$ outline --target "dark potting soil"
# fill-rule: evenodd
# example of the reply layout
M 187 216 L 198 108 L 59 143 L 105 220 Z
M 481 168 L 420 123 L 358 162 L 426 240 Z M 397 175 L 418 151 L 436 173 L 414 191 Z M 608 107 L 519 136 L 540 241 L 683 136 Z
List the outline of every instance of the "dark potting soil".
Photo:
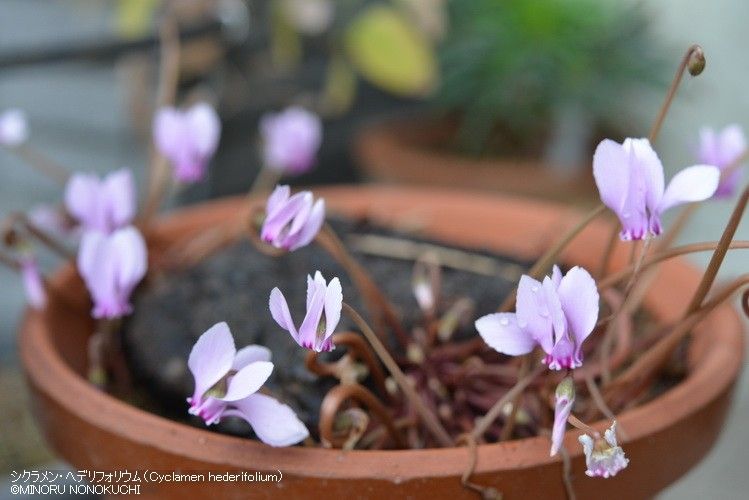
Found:
M 150 411 L 203 426 L 201 420 L 188 418 L 185 398 L 192 393 L 193 381 L 186 364 L 192 346 L 203 332 L 217 322 L 226 321 L 231 329 L 238 349 L 249 344 L 258 344 L 268 347 L 273 353 L 274 371 L 266 386 L 274 396 L 292 406 L 311 431 L 317 428 L 319 406 L 324 395 L 334 384 L 334 380 L 318 378 L 307 371 L 304 362 L 307 351 L 298 346 L 287 332 L 281 329 L 270 316 L 268 300 L 271 289 L 278 286 L 287 298 L 294 320 L 299 324 L 305 311 L 306 291 L 306 275 L 319 270 L 327 280 L 337 275 L 342 281 L 344 300 L 363 313 L 367 312 L 357 291 L 342 268 L 323 250 L 315 244 L 278 258 L 269 257 L 256 250 L 250 242 L 243 239 L 191 268 L 155 277 L 134 296 L 135 311 L 124 326 L 123 336 L 126 355 L 133 375 Z M 528 267 L 527 263 L 481 250 L 464 249 L 474 254 L 490 257 L 496 261 L 497 276 L 444 268 L 442 276 L 442 299 L 445 306 L 464 296 L 475 302 L 474 318 L 494 311 L 515 285 L 519 276 Z M 413 261 L 354 253 L 398 310 L 406 328 L 419 324 L 420 314 L 411 290 Z M 353 235 L 378 234 L 455 248 L 441 243 L 374 227 L 364 221 L 338 221 L 331 222 L 344 241 Z M 218 429 L 248 435 L 247 425 L 228 418 Z M 476 335 L 472 320 L 457 331 L 456 337 L 468 337 Z M 337 332 L 354 327 L 344 314 Z M 341 348 L 329 354 L 334 357 L 342 355 Z

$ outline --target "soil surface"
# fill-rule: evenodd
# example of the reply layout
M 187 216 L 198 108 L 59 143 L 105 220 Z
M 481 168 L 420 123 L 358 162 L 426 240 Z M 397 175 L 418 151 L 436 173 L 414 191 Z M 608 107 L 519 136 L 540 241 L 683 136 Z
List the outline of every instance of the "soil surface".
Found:
M 306 276 L 320 270 L 325 278 L 340 277 L 343 287 L 344 300 L 363 313 L 367 312 L 357 291 L 342 268 L 322 249 L 315 244 L 278 258 L 265 256 L 244 239 L 210 257 L 192 268 L 159 276 L 151 280 L 134 296 L 135 312 L 124 326 L 125 351 L 133 374 L 143 392 L 150 410 L 182 420 L 188 418 L 185 398 L 192 393 L 193 381 L 186 364 L 192 346 L 203 332 L 217 322 L 226 321 L 233 332 L 237 348 L 252 344 L 264 345 L 273 352 L 274 371 L 266 386 L 272 394 L 293 407 L 311 430 L 316 428 L 320 401 L 335 381 L 318 379 L 307 371 L 304 362 L 307 351 L 296 344 L 289 334 L 278 326 L 269 313 L 268 300 L 271 289 L 278 286 L 287 298 L 295 322 L 299 325 L 305 312 Z M 442 278 L 442 305 L 446 306 L 460 298 L 469 296 L 475 303 L 474 318 L 494 311 L 515 285 L 520 274 L 529 264 L 481 250 L 466 249 L 472 253 L 496 259 L 498 271 L 496 276 L 444 268 Z M 421 317 L 410 286 L 414 261 L 355 253 L 398 310 L 407 328 L 419 323 Z M 338 221 L 331 222 L 344 241 L 356 235 L 378 234 L 446 246 L 442 243 L 372 227 L 367 222 Z M 219 430 L 248 434 L 246 424 L 228 418 Z M 471 321 L 456 334 L 462 337 L 477 335 Z M 344 315 L 337 331 L 349 330 L 353 325 Z M 194 425 L 203 426 L 199 419 L 188 419 Z M 334 357 L 342 355 L 340 349 L 329 354 Z

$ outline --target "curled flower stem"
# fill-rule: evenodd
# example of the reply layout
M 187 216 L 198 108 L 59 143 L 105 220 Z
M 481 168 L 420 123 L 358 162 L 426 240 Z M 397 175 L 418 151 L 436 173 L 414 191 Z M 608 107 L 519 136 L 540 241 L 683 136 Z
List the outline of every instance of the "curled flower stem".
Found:
M 670 355 L 679 344 L 706 315 L 733 295 L 737 290 L 749 284 L 749 274 L 744 274 L 723 289 L 712 299 L 677 323 L 668 334 L 659 340 L 656 344 L 643 354 L 624 372 L 611 383 L 604 393 L 609 405 L 613 401 L 617 403 L 627 398 L 632 391 L 639 390 L 667 361 Z
M 333 335 L 331 340 L 335 346 L 346 346 L 349 350 L 349 355 L 353 359 L 359 359 L 366 365 L 378 389 L 383 396 L 390 397 L 385 384 L 385 377 L 381 367 L 365 340 L 359 334 L 352 332 L 341 332 Z M 336 366 L 341 360 L 336 363 L 321 363 L 319 360 L 319 353 L 313 351 L 309 351 L 306 360 L 306 367 L 313 373 L 323 376 L 339 376 L 339 370 Z
M 560 254 L 573 239 L 593 220 L 606 210 L 605 205 L 600 204 L 580 219 L 576 225 L 571 228 L 544 254 L 535 263 L 528 273 L 528 275 L 535 279 L 539 279 L 550 269 L 557 259 Z M 508 312 L 513 308 L 516 299 L 517 287 L 505 300 L 499 308 L 498 312 Z
M 50 178 L 62 186 L 66 184 L 70 176 L 70 170 L 51 159 L 39 151 L 27 144 L 22 144 L 10 149 L 13 152 L 30 166 L 42 174 Z
M 349 252 L 330 225 L 326 223 L 315 240 L 335 259 L 342 265 L 362 295 L 372 316 L 385 323 L 392 329 L 402 347 L 406 346 L 410 343 L 408 335 L 401 324 L 393 306 L 382 292 L 366 270 Z
M 350 318 L 355 322 L 369 342 L 374 350 L 402 391 L 427 428 L 442 447 L 450 447 L 453 441 L 434 413 L 429 409 L 410 383 L 403 372 L 392 357 L 380 339 L 361 316 L 348 303 L 342 302 L 343 309 Z
M 358 384 L 343 384 L 335 387 L 328 392 L 321 403 L 319 428 L 320 436 L 324 443 L 334 444 L 337 440 L 333 431 L 336 415 L 345 401 L 353 399 L 363 404 L 376 414 L 387 430 L 398 448 L 406 448 L 405 443 L 386 408 L 369 390 Z
M 466 488 L 479 493 L 483 499 L 501 499 L 501 495 L 495 488 L 483 486 L 469 480 L 475 471 L 478 460 L 478 452 L 476 438 L 470 434 L 460 436 L 456 444 L 466 443 L 469 456 L 468 466 L 461 476 L 461 485 Z
M 687 254 L 713 250 L 719 245 L 719 242 L 700 242 L 673 248 L 659 253 L 654 253 L 642 263 L 642 268 L 645 269 L 666 260 L 679 256 Z M 612 287 L 632 274 L 635 266 L 630 266 L 599 281 L 598 286 L 600 290 Z M 749 241 L 732 241 L 728 247 L 730 249 L 749 249 Z
M 476 440 L 480 439 L 483 435 L 495 421 L 502 411 L 505 404 L 513 399 L 524 391 L 546 368 L 544 364 L 539 364 L 527 375 L 523 378 L 519 379 L 513 387 L 499 399 L 477 423 L 471 433 L 471 436 Z
M 675 74 L 669 89 L 649 133 L 649 139 L 651 143 L 654 143 L 660 131 L 666 116 L 677 91 L 681 81 L 691 59 L 696 52 L 702 52 L 702 48 L 697 44 L 693 44 L 687 49 Z
M 180 60 L 180 50 L 179 29 L 177 21 L 168 7 L 160 28 L 161 57 L 157 97 L 157 108 L 171 105 L 175 102 L 179 80 Z M 169 161 L 152 146 L 146 198 L 142 208 L 142 219 L 146 224 L 153 217 L 160 207 L 171 180 Z
M 749 200 L 749 186 L 746 186 L 732 213 L 728 223 L 715 249 L 704 275 L 687 308 L 685 315 L 686 316 L 698 310 L 709 291 L 715 279 L 740 223 Z

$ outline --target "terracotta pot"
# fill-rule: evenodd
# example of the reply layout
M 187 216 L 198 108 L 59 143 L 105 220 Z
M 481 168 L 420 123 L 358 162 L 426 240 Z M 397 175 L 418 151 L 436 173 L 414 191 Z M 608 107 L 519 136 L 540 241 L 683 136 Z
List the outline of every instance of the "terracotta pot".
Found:
M 568 202 L 572 200 L 580 204 L 588 204 L 595 198 L 596 190 L 590 167 L 564 174 L 539 159 L 494 157 L 477 158 L 452 152 L 446 147 L 454 142 L 456 125 L 444 120 L 411 118 L 386 120 L 371 124 L 362 128 L 355 141 L 355 155 L 360 166 L 370 179 L 391 183 L 459 188 L 510 193 Z
M 474 498 L 476 494 L 461 487 L 460 478 L 470 458 L 466 448 L 390 451 L 341 451 L 298 447 L 274 449 L 253 440 L 218 434 L 158 417 L 98 391 L 85 381 L 86 341 L 92 327 L 83 287 L 72 269 L 66 268 L 53 278 L 54 285 L 65 292 L 64 298 L 53 297 L 45 313 L 28 312 L 20 334 L 21 356 L 33 394 L 35 413 L 49 443 L 67 460 L 79 469 L 201 470 L 283 472 L 281 483 L 177 483 L 165 485 L 144 484 L 142 491 L 163 498 L 233 497 L 250 494 L 271 498 L 282 492 L 285 497 L 430 498 Z M 685 380 L 656 399 L 620 414 L 619 421 L 629 437 L 623 445 L 630 460 L 630 467 L 611 480 L 593 479 L 584 475 L 584 462 L 575 431 L 569 431 L 564 439 L 572 459 L 575 489 L 579 498 L 647 498 L 682 476 L 709 451 L 722 427 L 742 361 L 743 337 L 741 320 L 731 307 L 723 304 L 698 327 L 689 349 L 690 373 Z M 358 188 L 343 187 L 320 190 L 333 210 L 352 215 L 368 214 L 386 225 L 405 218 L 419 219 L 428 235 L 463 245 L 483 247 L 524 258 L 535 256 L 580 215 L 576 212 L 556 205 L 517 199 L 433 189 L 413 189 L 378 186 Z M 475 482 L 496 487 L 506 500 L 525 498 L 564 498 L 561 459 L 549 457 L 549 438 L 538 437 L 479 446 Z M 681 259 L 666 262 L 645 303 L 654 317 L 665 322 L 679 317 L 698 281 L 699 272 Z M 161 221 L 154 230 L 155 237 L 167 242 L 225 221 L 236 213 L 242 200 L 232 199 L 187 209 Z M 562 259 L 566 263 L 594 267 L 607 242 L 608 225 L 592 223 L 569 247 Z M 615 266 L 626 264 L 628 252 L 623 247 L 615 256 Z M 608 422 L 597 422 L 596 426 L 602 430 Z

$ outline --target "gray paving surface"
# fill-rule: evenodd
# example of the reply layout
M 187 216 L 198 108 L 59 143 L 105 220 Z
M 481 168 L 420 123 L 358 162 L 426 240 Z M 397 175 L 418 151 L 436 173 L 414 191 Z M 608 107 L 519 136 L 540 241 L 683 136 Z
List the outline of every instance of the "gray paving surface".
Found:
M 80 64 L 0 72 L 0 110 L 11 105 L 25 109 L 30 116 L 34 144 L 62 162 L 77 169 L 100 171 L 129 166 L 141 173 L 145 152 L 129 129 L 121 74 L 111 68 Z M 709 2 L 662 0 L 648 3 L 657 15 L 658 29 L 674 48 L 674 57 L 691 42 L 701 42 L 708 56 L 708 68 L 703 76 L 685 85 L 663 131 L 657 148 L 671 173 L 690 162 L 689 147 L 701 124 L 723 125 L 735 121 L 749 128 L 749 93 L 746 89 L 749 64 L 745 49 L 749 46 L 749 2 L 742 0 L 716 0 Z M 0 50 L 85 34 L 100 34 L 109 31 L 108 3 L 82 0 L 51 2 L 39 0 L 1 0 L 0 5 Z M 749 433 L 744 423 L 749 415 L 749 370 L 745 372 L 738 389 L 738 396 L 725 430 L 712 454 L 688 476 L 661 495 L 661 499 L 746 498 L 749 487 L 747 468 Z M 47 460 L 44 451 L 24 452 L 8 438 L 16 430 L 6 418 L 25 418 L 25 398 L 20 395 L 12 374 L 16 370 L 14 336 L 23 301 L 19 282 L 14 275 L 0 267 L 0 378 L 0 417 L 5 422 L 0 428 L 0 463 Z M 25 168 L 20 162 L 0 150 L 0 214 L 19 209 L 26 209 L 41 201 L 56 200 L 60 193 L 58 187 Z M 726 203 L 715 203 L 703 208 L 682 239 L 686 241 L 703 241 L 717 238 L 731 205 Z M 746 255 L 729 256 L 724 277 L 747 271 Z M 739 238 L 749 239 L 749 223 L 744 223 Z M 641 106 L 646 113 L 658 104 L 643 102 Z M 705 256 L 694 259 L 701 265 L 707 260 Z M 27 442 L 40 442 L 33 435 Z

